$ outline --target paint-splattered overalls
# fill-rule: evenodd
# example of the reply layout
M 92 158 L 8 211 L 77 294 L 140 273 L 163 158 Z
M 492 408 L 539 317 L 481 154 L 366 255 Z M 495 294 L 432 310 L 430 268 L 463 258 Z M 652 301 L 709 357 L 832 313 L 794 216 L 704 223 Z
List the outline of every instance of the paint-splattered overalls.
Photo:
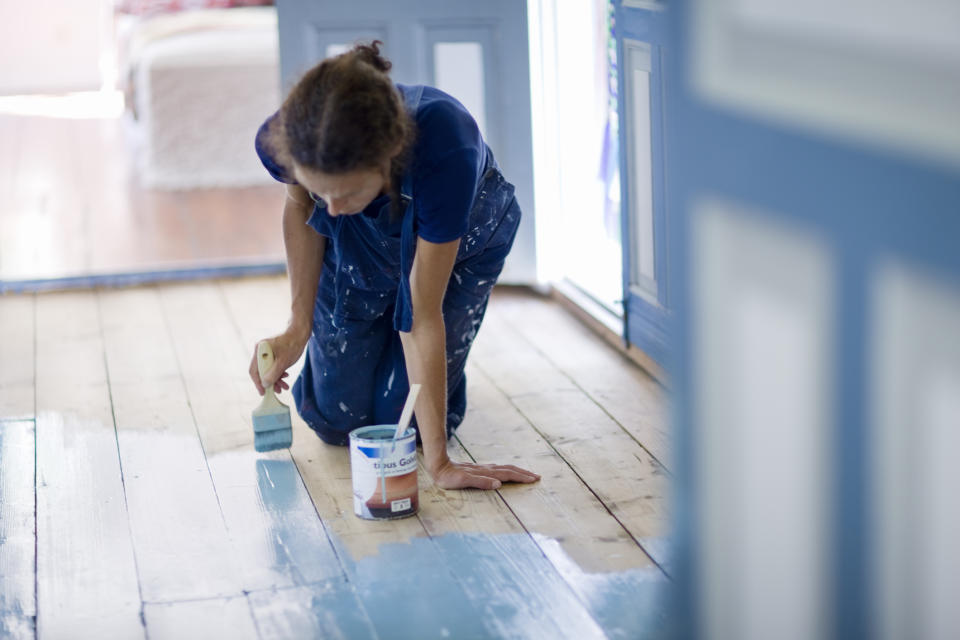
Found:
M 390 201 L 382 196 L 361 214 L 331 217 L 318 205 L 307 223 L 328 239 L 315 307 L 312 337 L 308 344 L 304 368 L 293 389 L 298 412 L 326 443 L 346 445 L 350 431 L 361 426 L 397 422 L 409 386 L 398 331 L 410 331 L 413 319 L 409 279 L 417 238 L 413 176 L 408 174 L 401 189 L 406 207 L 402 216 L 390 216 Z M 466 407 L 465 361 L 483 317 L 489 296 L 512 244 L 521 216 L 512 185 L 505 180 L 488 149 L 488 162 L 477 187 L 466 234 L 462 239 L 442 307 L 446 331 L 448 407 L 446 427 L 448 438 L 462 421 Z M 415 113 L 423 88 L 410 87 L 404 92 L 408 110 Z

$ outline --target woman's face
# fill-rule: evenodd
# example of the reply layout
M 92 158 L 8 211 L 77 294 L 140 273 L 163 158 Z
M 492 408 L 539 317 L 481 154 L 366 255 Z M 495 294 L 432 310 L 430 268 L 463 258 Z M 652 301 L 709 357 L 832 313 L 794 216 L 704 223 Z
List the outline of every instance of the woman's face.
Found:
M 296 165 L 293 173 L 298 183 L 315 198 L 320 198 L 327 207 L 327 211 L 331 216 L 355 214 L 360 212 L 387 188 L 388 165 L 383 167 L 368 169 L 360 169 L 344 173 L 330 174 Z

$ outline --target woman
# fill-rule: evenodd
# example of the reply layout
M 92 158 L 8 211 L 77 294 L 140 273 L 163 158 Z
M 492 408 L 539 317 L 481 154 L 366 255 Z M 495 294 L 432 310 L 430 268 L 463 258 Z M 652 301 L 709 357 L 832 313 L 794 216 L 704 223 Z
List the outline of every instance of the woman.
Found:
M 292 295 L 292 314 L 286 331 L 270 339 L 277 364 L 260 380 L 254 354 L 249 373 L 261 395 L 268 384 L 278 391 L 287 387 L 285 372 L 307 348 L 303 371 L 292 389 L 298 410 L 307 424 L 328 444 L 347 444 L 349 431 L 368 424 L 396 423 L 411 381 L 423 385 L 414 410 L 426 468 L 440 487 L 496 489 L 505 481 L 535 482 L 540 476 L 510 465 L 460 464 L 448 459 L 446 441 L 461 422 L 466 408 L 465 362 L 493 286 L 514 239 L 520 217 L 519 207 L 471 116 L 457 100 L 431 87 L 394 85 L 387 74 L 391 66 L 375 42 L 326 60 L 308 71 L 288 95 L 280 110 L 262 125 L 256 136 L 256 150 L 271 176 L 287 184 L 283 230 Z

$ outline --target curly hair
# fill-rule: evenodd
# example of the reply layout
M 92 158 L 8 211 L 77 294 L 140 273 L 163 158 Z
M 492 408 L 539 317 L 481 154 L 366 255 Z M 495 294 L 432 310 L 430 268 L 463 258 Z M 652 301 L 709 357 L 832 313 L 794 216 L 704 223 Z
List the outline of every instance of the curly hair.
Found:
M 400 183 L 416 133 L 415 123 L 406 110 L 403 99 L 388 74 L 393 64 L 379 53 L 382 42 L 374 41 L 369 44 L 358 44 L 345 53 L 324 60 L 307 71 L 289 92 L 269 133 L 268 143 L 282 164 L 288 166 L 292 162 L 304 167 L 332 174 L 379 167 L 389 158 L 390 164 L 390 194 L 395 212 L 401 206 Z

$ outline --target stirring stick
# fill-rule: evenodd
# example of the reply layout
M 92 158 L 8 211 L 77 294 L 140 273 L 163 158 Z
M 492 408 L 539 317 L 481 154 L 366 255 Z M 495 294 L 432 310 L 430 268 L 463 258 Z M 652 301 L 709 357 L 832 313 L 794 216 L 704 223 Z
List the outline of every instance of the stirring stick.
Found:
M 412 417 L 415 403 L 421 388 L 421 384 L 412 384 L 411 386 L 401 414 L 393 440 L 396 441 L 406 430 Z

